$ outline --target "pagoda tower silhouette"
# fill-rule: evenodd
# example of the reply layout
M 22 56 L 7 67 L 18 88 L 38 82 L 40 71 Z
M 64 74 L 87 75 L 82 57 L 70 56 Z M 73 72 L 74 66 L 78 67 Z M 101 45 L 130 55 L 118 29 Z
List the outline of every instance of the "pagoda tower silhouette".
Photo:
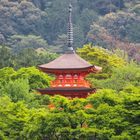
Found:
M 68 28 L 67 35 L 67 49 L 64 54 L 49 63 L 41 65 L 38 66 L 40 70 L 46 73 L 53 74 L 55 75 L 55 80 L 51 82 L 51 84 L 49 88 L 43 89 L 38 89 L 38 90 L 41 94 L 56 95 L 61 95 L 67 97 L 74 98 L 76 97 L 81 98 L 85 98 L 90 94 L 95 93 L 96 89 L 97 88 L 91 87 L 91 86 L 89 82 L 85 80 L 85 76 L 89 74 L 90 73 L 96 73 L 100 72 L 102 68 L 97 66 L 92 65 L 90 64 L 79 56 L 77 55 L 73 48 L 73 33 L 72 14 L 72 6 L 70 3 L 69 8 Z

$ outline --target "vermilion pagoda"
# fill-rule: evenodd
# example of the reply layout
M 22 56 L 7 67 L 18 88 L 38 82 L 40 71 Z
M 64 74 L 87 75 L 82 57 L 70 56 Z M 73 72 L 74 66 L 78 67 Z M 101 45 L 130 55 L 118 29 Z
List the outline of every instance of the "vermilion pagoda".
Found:
M 82 98 L 86 98 L 89 94 L 94 93 L 96 89 L 91 87 L 89 83 L 85 80 L 85 76 L 90 73 L 97 73 L 101 71 L 101 67 L 95 66 L 92 65 L 87 62 L 81 58 L 74 52 L 73 47 L 73 29 L 71 19 L 71 17 L 72 7 L 70 3 L 69 10 L 69 15 L 68 34 L 68 45 L 67 50 L 64 55 L 63 55 L 51 62 L 47 64 L 40 65 L 39 68 L 42 71 L 46 73 L 54 74 L 56 77 L 56 79 L 51 83 L 50 88 L 42 89 L 38 89 L 38 91 L 42 94 L 56 95 L 57 94 L 67 97 L 75 98 L 76 97 Z

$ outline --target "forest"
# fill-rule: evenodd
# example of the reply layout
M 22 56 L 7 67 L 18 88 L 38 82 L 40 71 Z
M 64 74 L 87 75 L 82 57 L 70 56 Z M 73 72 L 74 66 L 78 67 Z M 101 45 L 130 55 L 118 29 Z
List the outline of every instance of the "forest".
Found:
M 97 74 L 90 74 L 85 78 L 91 83 L 92 87 L 96 87 L 97 92 L 88 96 L 87 98 L 75 98 L 70 100 L 62 96 L 56 95 L 57 96 L 41 95 L 35 90 L 39 88 L 45 88 L 50 86 L 50 82 L 54 79 L 53 75 L 46 74 L 38 70 L 38 65 L 47 63 L 55 59 L 62 54 L 63 54 L 67 46 L 67 34 L 68 8 L 70 0 L 0 0 L 0 140 L 140 140 L 140 50 L 140 0 L 71 0 L 73 8 L 72 16 L 74 35 L 74 48 L 79 56 L 92 64 L 103 68 L 102 72 Z

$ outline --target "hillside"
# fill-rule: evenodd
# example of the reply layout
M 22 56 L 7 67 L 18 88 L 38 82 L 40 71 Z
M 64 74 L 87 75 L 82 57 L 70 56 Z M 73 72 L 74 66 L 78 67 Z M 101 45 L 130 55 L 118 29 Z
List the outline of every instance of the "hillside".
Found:
M 139 61 L 140 35 L 140 0 L 112 0 L 114 1 L 106 0 L 94 0 L 96 1 L 89 0 L 83 1 L 85 0 L 76 1 L 78 0 L 72 0 L 73 10 L 74 37 L 74 44 L 75 48 L 81 47 L 85 44 L 90 43 L 110 49 L 114 49 L 118 48 L 127 51 L 130 57 L 138 61 Z M 57 52 L 62 52 L 62 51 L 66 45 L 66 39 L 68 11 L 68 0 L 30 0 L 0 0 L 0 44 L 8 46 L 14 48 L 14 51 L 20 48 L 39 48 L 41 47 L 48 48 L 48 47 Z M 30 38 L 35 46 L 29 43 Z M 35 42 L 37 40 L 38 44 Z

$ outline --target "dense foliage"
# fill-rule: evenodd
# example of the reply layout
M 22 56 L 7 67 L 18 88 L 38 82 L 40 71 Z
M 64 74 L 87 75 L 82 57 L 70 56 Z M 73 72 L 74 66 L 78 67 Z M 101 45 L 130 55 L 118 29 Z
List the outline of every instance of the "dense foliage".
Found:
M 102 67 L 102 73 L 94 76 L 96 76 L 97 79 L 97 77 L 101 79 L 104 78 L 106 78 L 110 76 L 112 72 L 112 69 L 118 67 L 123 67 L 126 63 L 127 60 L 125 60 L 118 55 L 106 49 L 104 49 L 98 46 L 92 46 L 91 44 L 87 44 L 89 45 L 85 45 L 83 48 L 79 48 L 77 51 L 78 54 L 83 58 L 92 64 L 95 65 Z
M 29 140 L 31 139 L 42 140 L 46 139 L 51 140 L 88 140 L 92 139 L 105 140 L 139 140 L 140 133 L 139 123 L 140 125 L 139 118 L 140 113 L 139 109 L 140 95 L 139 96 L 140 88 L 129 87 L 129 92 L 131 89 L 131 93 L 128 93 L 126 89 L 123 90 L 118 93 L 114 90 L 108 89 L 101 90 L 85 99 L 79 99 L 69 100 L 63 97 L 58 96 L 52 97 L 45 95 L 45 97 L 41 96 L 40 98 L 34 97 L 35 95 L 30 95 L 27 100 L 28 104 L 25 104 L 22 100 L 15 103 L 11 101 L 9 97 L 5 96 L 1 96 L 0 105 L 1 105 L 0 112 L 0 124 L 1 122 L 0 128 L 1 132 L 0 135 L 2 140 L 9 140 L 22 139 Z M 50 105 L 51 102 L 54 105 Z
M 29 46 L 31 46 L 31 44 L 29 45 L 27 41 L 26 40 L 26 44 L 28 47 L 20 50 L 20 48 L 16 53 L 12 51 L 12 49 L 8 47 L 4 46 L 0 46 L 0 68 L 7 67 L 12 67 L 16 69 L 18 69 L 22 67 L 36 66 L 43 63 L 47 63 L 51 61 L 57 57 L 58 55 L 54 53 L 51 53 L 43 48 L 41 48 L 34 50 L 33 48 L 29 48 Z
M 118 48 L 123 50 L 128 53 L 129 58 L 136 60 L 138 63 L 140 59 L 140 38 L 139 40 L 140 32 L 140 4 L 139 0 L 85 0 L 71 0 L 73 7 L 74 40 L 74 44 L 75 48 L 81 47 L 86 43 L 92 43 L 95 45 L 110 49 Z M 42 47 L 49 48 L 54 51 L 61 52 L 65 50 L 66 44 L 67 26 L 68 10 L 68 6 L 69 0 L 19 0 L 0 0 L 0 45 L 4 45 L 12 48 L 16 52 L 24 48 L 34 48 L 34 49 Z
M 6 68 L 0 69 L 0 81 L 1 85 L 8 86 L 8 82 L 9 84 L 13 81 L 18 83 L 18 82 L 20 83 L 20 79 L 23 79 L 28 81 L 29 87 L 30 90 L 34 90 L 40 87 L 40 88 L 44 88 L 48 86 L 49 86 L 50 81 L 52 78 L 48 76 L 48 75 L 41 72 L 37 69 L 35 67 L 23 68 L 22 68 L 17 71 L 16 71 L 12 68 L 4 67 Z M 17 85 L 15 84 L 14 84 L 12 85 Z M 19 79 L 19 81 L 17 80 Z M 17 81 L 15 81 L 16 79 Z
M 103 70 L 102 74 L 97 74 L 98 76 L 89 75 L 87 78 L 92 84 L 98 88 L 97 93 L 89 96 L 85 99 L 80 99 L 76 98 L 72 100 L 57 95 L 53 97 L 46 95 L 41 95 L 36 92 L 35 89 L 40 88 L 44 88 L 48 86 L 52 78 L 33 67 L 26 68 L 22 68 L 16 71 L 12 68 L 6 68 L 0 69 L 0 140 L 14 140 L 18 139 L 25 140 L 35 139 L 36 140 L 93 140 L 91 139 L 100 140 L 139 140 L 140 134 L 140 123 L 139 118 L 140 114 L 140 110 L 139 106 L 140 102 L 140 67 L 136 64 L 132 62 L 130 64 L 116 55 L 104 49 L 97 47 L 91 47 L 91 45 L 87 45 L 83 48 L 78 50 L 78 53 L 88 61 L 92 63 L 96 63 L 97 65 L 106 66 Z M 110 75 L 105 77 L 101 75 L 108 75 L 108 70 L 110 71 Z

